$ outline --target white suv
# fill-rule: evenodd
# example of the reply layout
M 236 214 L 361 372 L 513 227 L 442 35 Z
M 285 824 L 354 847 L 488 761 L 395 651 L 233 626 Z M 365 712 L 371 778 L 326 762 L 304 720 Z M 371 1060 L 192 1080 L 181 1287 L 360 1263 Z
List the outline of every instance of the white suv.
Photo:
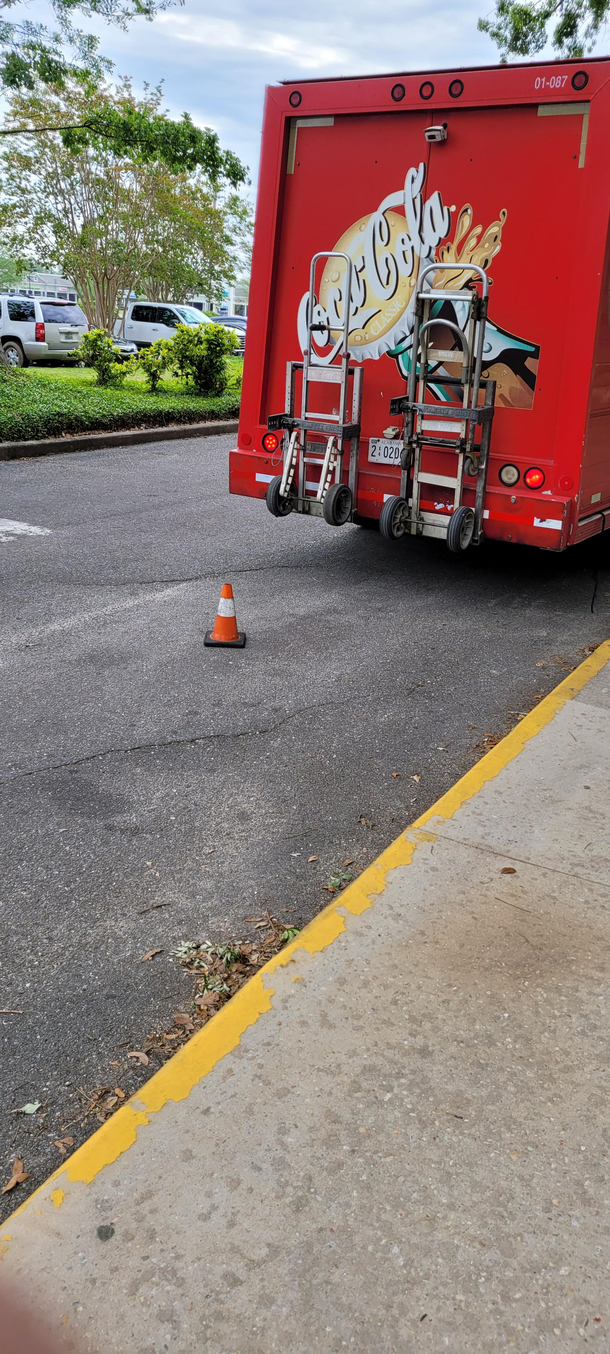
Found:
M 196 325 L 209 325 L 215 323 L 206 314 L 194 307 L 175 303 L 136 302 L 129 303 L 123 322 L 117 322 L 114 333 L 116 337 L 123 336 L 137 345 L 138 349 L 149 346 L 158 339 L 174 338 L 176 326 L 180 324 Z M 237 351 L 242 351 L 241 334 L 240 332 L 240 347 Z
M 83 336 L 88 330 L 88 323 L 85 315 L 79 305 L 73 302 L 44 298 L 38 299 L 18 296 L 0 295 L 0 338 L 5 356 L 13 367 L 21 367 L 40 360 L 70 360 L 76 357 Z

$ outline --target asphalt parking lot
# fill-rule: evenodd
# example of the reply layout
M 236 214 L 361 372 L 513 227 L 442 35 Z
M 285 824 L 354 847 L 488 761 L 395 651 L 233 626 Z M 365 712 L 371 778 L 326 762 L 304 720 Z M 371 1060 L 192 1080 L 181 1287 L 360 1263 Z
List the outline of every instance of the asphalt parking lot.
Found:
M 53 1141 L 65 1131 L 79 1140 L 98 1123 L 82 1120 L 83 1092 L 110 1081 L 129 1093 L 147 1073 L 125 1057 L 154 1029 L 166 1028 L 190 987 L 171 950 L 183 940 L 249 935 L 244 919 L 267 907 L 289 926 L 304 923 L 326 902 L 329 873 L 346 857 L 365 865 L 596 644 L 609 635 L 610 555 L 603 540 L 558 556 L 491 544 L 457 559 L 434 541 L 385 542 L 377 533 L 350 526 L 336 531 L 317 519 L 272 519 L 261 502 L 229 497 L 227 486 L 228 438 L 185 440 L 1 464 L 0 519 L 2 719 L 2 813 L 0 823 L 2 947 L 0 998 L 2 1034 L 1 1170 L 7 1179 L 15 1152 L 22 1156 L 34 1187 L 62 1160 Z M 234 585 L 239 623 L 249 638 L 243 651 L 204 648 L 224 580 Z M 22 1187 L 4 1199 L 5 1214 L 18 1204 Z M 14 1113 L 25 1103 L 38 1101 L 36 1115 Z M 142 965 L 143 953 L 162 951 Z

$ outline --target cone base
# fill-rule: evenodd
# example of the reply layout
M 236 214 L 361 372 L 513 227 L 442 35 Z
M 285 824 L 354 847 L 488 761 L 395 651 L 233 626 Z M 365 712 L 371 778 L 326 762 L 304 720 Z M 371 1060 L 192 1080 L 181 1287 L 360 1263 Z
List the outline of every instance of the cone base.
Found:
M 204 646 L 211 647 L 232 647 L 243 648 L 246 643 L 246 637 L 245 633 L 240 634 L 238 638 L 234 640 L 220 640 L 212 638 L 212 631 L 205 633 Z

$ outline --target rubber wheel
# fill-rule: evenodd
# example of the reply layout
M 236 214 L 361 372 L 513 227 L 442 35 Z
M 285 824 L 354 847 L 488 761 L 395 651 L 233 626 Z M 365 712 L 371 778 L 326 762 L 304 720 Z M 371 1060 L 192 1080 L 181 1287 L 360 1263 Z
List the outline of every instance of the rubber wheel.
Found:
M 17 341 L 9 340 L 3 344 L 4 354 L 10 366 L 15 368 L 28 366 L 29 364 L 21 346 Z
M 407 501 L 399 496 L 393 496 L 386 501 L 381 512 L 379 523 L 379 531 L 385 539 L 392 541 L 400 539 L 407 534 L 410 513 Z
M 447 532 L 447 546 L 453 553 L 460 553 L 468 548 L 472 540 L 475 522 L 474 512 L 472 508 L 460 506 L 451 516 Z
M 323 517 L 329 525 L 338 526 L 344 525 L 351 517 L 353 503 L 351 490 L 347 485 L 339 483 L 331 485 L 325 496 L 323 504 Z
M 283 476 L 279 475 L 272 479 L 268 486 L 266 494 L 266 502 L 268 509 L 273 516 L 278 517 L 284 517 L 290 514 L 294 510 L 296 498 L 294 487 L 291 487 L 288 494 L 285 498 L 280 495 L 280 489 Z

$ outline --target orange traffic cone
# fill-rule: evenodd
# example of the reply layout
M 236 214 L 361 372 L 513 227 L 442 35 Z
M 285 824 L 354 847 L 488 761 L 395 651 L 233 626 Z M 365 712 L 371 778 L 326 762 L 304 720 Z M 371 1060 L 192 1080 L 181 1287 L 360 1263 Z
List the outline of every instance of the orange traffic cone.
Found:
M 246 635 L 238 633 L 232 586 L 228 584 L 223 584 L 214 627 L 211 631 L 206 633 L 204 643 L 208 646 L 245 647 Z

